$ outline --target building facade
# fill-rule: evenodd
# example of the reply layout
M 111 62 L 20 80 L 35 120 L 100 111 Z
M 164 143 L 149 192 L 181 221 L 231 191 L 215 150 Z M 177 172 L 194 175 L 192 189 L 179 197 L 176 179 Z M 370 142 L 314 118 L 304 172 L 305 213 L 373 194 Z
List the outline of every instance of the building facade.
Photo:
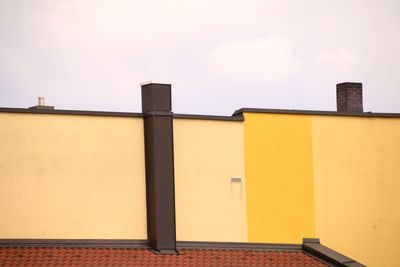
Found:
M 400 114 L 363 113 L 361 84 L 355 83 L 338 84 L 338 111 L 305 111 L 244 108 L 235 112 L 231 117 L 181 114 L 171 112 L 171 86 L 163 84 L 147 84 L 142 86 L 143 113 L 135 113 L 57 110 L 37 107 L 32 109 L 0 108 L 0 240 L 9 240 L 147 240 L 153 249 L 166 253 L 176 250 L 176 242 L 226 242 L 294 245 L 302 244 L 304 238 L 319 238 L 323 244 L 368 266 L 400 266 L 400 258 L 396 244 L 400 237 L 400 213 L 396 207 L 400 200 Z

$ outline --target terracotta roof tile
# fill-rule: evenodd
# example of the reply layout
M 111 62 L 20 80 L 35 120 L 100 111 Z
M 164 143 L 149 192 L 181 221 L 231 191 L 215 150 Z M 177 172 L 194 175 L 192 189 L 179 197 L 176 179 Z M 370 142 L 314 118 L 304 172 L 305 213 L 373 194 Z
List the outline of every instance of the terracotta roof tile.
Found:
M 321 267 L 326 265 L 300 251 L 293 252 L 261 251 L 237 250 L 233 251 L 213 250 L 181 250 L 181 255 L 157 255 L 146 249 L 126 249 L 84 248 L 0 248 L 0 266 L 83 266 L 87 267 L 92 266 L 150 266 L 154 267 L 161 266 L 219 266 L 233 266 L 237 267 L 241 266 L 286 267 Z

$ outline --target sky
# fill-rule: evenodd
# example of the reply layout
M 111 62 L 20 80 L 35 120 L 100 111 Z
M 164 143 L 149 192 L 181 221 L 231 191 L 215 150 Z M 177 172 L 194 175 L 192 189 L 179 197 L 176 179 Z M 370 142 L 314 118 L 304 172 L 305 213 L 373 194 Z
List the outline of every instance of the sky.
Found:
M 140 83 L 147 81 L 172 84 L 173 111 L 177 113 L 231 115 L 235 110 L 243 107 L 324 110 L 336 110 L 336 84 L 347 81 L 362 82 L 364 90 L 364 111 L 383 112 L 400 112 L 400 1 L 378 0 L 249 0 L 245 1 L 191 0 L 138 1 L 130 0 L 0 0 L 0 106 L 25 108 L 37 104 L 37 97 L 44 96 L 47 104 L 62 109 L 141 112 Z

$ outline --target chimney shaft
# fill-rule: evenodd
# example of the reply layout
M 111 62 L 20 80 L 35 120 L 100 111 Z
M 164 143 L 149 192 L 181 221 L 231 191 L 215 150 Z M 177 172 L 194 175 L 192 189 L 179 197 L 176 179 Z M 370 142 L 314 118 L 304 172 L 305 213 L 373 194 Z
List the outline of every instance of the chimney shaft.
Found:
M 151 248 L 155 251 L 162 254 L 176 254 L 176 233 L 175 210 L 174 173 L 174 158 L 172 113 L 171 108 L 171 84 L 164 84 L 148 83 L 142 85 L 142 110 L 144 118 L 145 152 L 147 216 L 148 239 Z
M 363 106 L 362 87 L 362 83 L 349 82 L 345 82 L 336 85 L 337 101 L 337 112 L 363 112 Z
M 43 97 L 38 97 L 38 106 L 45 106 L 45 98 Z

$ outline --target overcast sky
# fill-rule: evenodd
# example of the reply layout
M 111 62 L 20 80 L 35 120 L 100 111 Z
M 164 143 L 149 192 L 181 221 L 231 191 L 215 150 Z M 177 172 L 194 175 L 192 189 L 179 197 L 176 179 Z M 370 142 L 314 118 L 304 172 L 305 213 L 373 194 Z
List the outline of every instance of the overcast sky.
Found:
M 173 111 L 179 113 L 218 114 L 230 115 L 237 109 L 244 107 L 325 110 L 336 110 L 335 84 L 344 81 L 355 81 L 364 83 L 364 110 L 378 112 L 400 112 L 400 1 L 375 0 L 293 0 L 227 1 L 183 0 L 179 1 L 87 0 L 0 0 L 0 107 L 25 107 L 36 105 L 38 96 L 46 96 L 46 103 L 60 109 L 127 111 L 141 111 L 139 82 L 147 81 L 172 83 Z

